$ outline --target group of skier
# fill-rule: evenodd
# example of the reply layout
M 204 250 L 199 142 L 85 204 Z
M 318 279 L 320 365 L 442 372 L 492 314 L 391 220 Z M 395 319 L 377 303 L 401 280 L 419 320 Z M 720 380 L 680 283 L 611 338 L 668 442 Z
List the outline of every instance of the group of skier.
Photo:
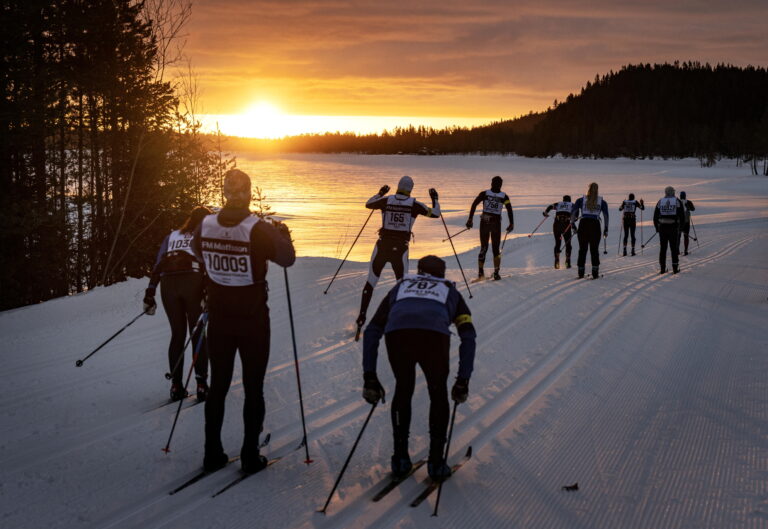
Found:
M 295 252 L 287 225 L 250 213 L 251 183 L 249 176 L 235 168 L 225 175 L 223 193 L 227 203 L 216 214 L 203 207 L 196 208 L 181 228 L 168 235 L 161 245 L 144 300 L 144 312 L 155 314 L 155 290 L 160 283 L 163 303 L 173 333 L 167 354 L 172 375 L 171 400 L 187 397 L 181 378 L 187 329 L 196 343 L 195 362 L 198 401 L 205 401 L 205 449 L 203 467 L 209 473 L 229 463 L 221 441 L 226 396 L 231 382 L 236 352 L 241 356 L 245 400 L 243 413 L 245 434 L 239 457 L 244 473 L 258 472 L 268 464 L 259 451 L 265 411 L 263 384 L 270 351 L 270 325 L 266 282 L 267 260 L 287 268 L 295 262 Z M 413 179 L 403 175 L 393 196 L 386 185 L 364 204 L 368 209 L 381 211 L 382 225 L 374 248 L 357 321 L 357 338 L 365 322 L 373 291 L 386 263 L 390 263 L 398 281 L 380 303 L 363 336 L 363 398 L 373 405 L 384 398 L 384 390 L 377 376 L 378 346 L 383 336 L 396 383 L 391 408 L 394 448 L 390 466 L 395 477 L 408 475 L 413 468 L 408 448 L 416 364 L 422 367 L 430 396 L 428 473 L 435 481 L 444 479 L 452 473 L 444 454 L 449 414 L 447 383 L 449 372 L 450 325 L 454 325 L 460 339 L 458 373 L 450 395 L 457 404 L 466 400 L 474 362 L 476 333 L 467 303 L 451 281 L 445 279 L 446 262 L 432 254 L 419 259 L 416 274 L 408 274 L 408 246 L 416 217 L 441 218 L 438 191 L 430 188 L 431 207 L 412 198 Z M 543 211 L 545 218 L 554 210 L 555 268 L 560 268 L 561 239 L 565 244 L 565 267 L 571 268 L 572 234 L 577 233 L 579 242 L 578 277 L 584 277 L 587 251 L 591 254 L 592 278 L 599 277 L 599 248 L 601 235 L 608 236 L 608 205 L 598 194 L 598 184 L 591 183 L 585 195 L 572 202 L 569 194 Z M 501 190 L 502 178 L 494 175 L 490 189 L 481 192 L 472 202 L 466 227 L 471 230 L 476 209 L 482 204 L 477 277 L 485 278 L 484 266 L 490 240 L 493 256 L 493 280 L 500 280 L 502 215 L 505 209 L 509 220 L 506 232 L 514 230 L 514 216 L 509 196 Z M 661 242 L 660 261 L 662 274 L 666 269 L 666 245 L 671 247 L 673 272 L 677 273 L 679 234 L 685 235 L 685 251 L 687 255 L 691 203 L 668 187 L 656 206 L 653 220 Z M 635 255 L 635 212 L 646 207 L 631 194 L 618 209 L 623 213 L 624 253 L 631 235 L 631 255 Z M 207 367 L 210 362 L 211 384 L 207 385 Z

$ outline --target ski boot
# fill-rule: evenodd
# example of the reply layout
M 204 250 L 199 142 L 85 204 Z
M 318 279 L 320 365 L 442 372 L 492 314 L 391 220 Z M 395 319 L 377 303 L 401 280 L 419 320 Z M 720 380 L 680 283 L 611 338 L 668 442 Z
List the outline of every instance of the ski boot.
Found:
M 209 392 L 209 386 L 207 385 L 206 378 L 202 377 L 196 376 L 197 385 L 196 394 L 197 401 L 201 403 L 205 401 Z
M 688 252 L 686 249 L 683 254 L 685 256 L 689 255 L 688 254 Z
M 623 251 L 623 256 L 626 257 L 627 255 L 627 248 L 628 247 L 624 246 Z M 634 253 L 633 254 L 634 256 Z
M 581 266 L 580 266 L 578 268 L 578 277 L 579 279 L 584 278 L 585 272 L 585 267 Z
M 227 455 L 220 447 L 218 450 L 210 451 L 206 449 L 203 464 L 203 469 L 207 472 L 214 472 L 226 466 L 229 460 Z
M 661 266 L 660 269 L 660 274 L 662 274 L 666 273 L 666 268 L 665 266 Z
M 556 253 L 555 256 L 554 267 L 555 269 L 559 269 L 560 267 L 560 257 L 559 253 Z
M 492 279 L 495 280 L 500 280 L 501 278 L 500 273 L 499 275 L 499 270 L 495 270 L 492 276 Z
M 484 279 L 485 278 L 483 266 L 479 266 L 477 279 L 480 280 Z
M 673 263 L 672 266 L 673 274 L 675 274 L 679 273 L 679 264 L 677 263 Z
M 636 254 L 635 247 L 633 246 L 631 250 L 631 256 L 635 256 Z
M 180 382 L 173 382 L 170 391 L 170 398 L 173 402 L 181 400 L 188 396 L 188 392 Z
M 592 269 L 592 278 L 594 279 L 598 279 L 599 277 L 599 267 L 593 266 Z
M 570 255 L 566 255 L 566 258 L 565 263 L 566 269 L 570 269 L 571 268 L 571 264 Z
M 244 473 L 249 474 L 254 474 L 264 469 L 268 465 L 268 461 L 266 457 L 260 454 L 258 446 L 254 449 L 252 448 L 248 448 L 244 445 L 241 450 L 240 456 L 241 460 L 241 468 Z
M 442 456 L 438 458 L 430 458 L 427 464 L 429 477 L 434 481 L 442 481 L 450 477 L 452 472 L 450 466 L 448 466 L 445 459 Z

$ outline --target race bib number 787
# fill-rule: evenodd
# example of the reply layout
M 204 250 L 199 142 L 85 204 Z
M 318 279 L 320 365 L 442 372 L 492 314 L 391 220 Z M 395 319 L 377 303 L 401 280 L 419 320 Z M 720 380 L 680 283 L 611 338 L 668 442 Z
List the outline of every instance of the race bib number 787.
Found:
M 430 299 L 445 304 L 450 290 L 448 285 L 444 282 L 427 277 L 420 277 L 410 278 L 406 277 L 403 281 L 398 291 L 396 301 L 408 298 Z

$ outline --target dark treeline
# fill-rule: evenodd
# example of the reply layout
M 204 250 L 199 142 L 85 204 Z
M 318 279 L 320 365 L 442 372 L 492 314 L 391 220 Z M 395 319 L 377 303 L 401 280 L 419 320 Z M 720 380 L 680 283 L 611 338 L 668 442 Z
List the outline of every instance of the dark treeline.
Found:
M 699 157 L 705 165 L 714 163 L 718 157 L 731 157 L 751 162 L 753 172 L 768 174 L 768 73 L 765 68 L 703 65 L 689 62 L 685 63 L 628 66 L 587 83 L 578 95 L 571 94 L 562 102 L 555 102 L 547 111 L 472 129 L 454 128 L 439 130 L 409 127 L 378 135 L 333 134 L 296 136 L 274 141 L 237 139 L 239 148 L 273 149 L 290 152 L 357 152 L 377 154 L 415 153 L 428 154 L 455 153 L 513 153 L 525 156 L 618 157 Z
M 168 53 L 179 30 L 189 15 L 189 5 L 177 0 L 136 2 L 131 0 L 2 0 L 2 46 L 0 138 L 0 309 L 15 307 L 146 274 L 162 237 L 194 206 L 214 198 L 220 173 L 228 162 L 198 132 L 199 128 L 190 109 L 194 107 L 194 81 L 172 84 L 163 80 L 164 71 L 175 59 Z

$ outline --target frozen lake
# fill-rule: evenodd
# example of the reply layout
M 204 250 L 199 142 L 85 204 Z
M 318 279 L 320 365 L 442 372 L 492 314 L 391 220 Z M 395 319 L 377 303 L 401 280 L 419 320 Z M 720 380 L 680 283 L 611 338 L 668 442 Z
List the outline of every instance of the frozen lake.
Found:
M 400 177 L 408 173 L 415 181 L 413 197 L 429 205 L 428 189 L 433 186 L 439 191 L 441 208 L 451 233 L 463 229 L 472 202 L 479 192 L 489 188 L 491 176 L 500 175 L 504 180 L 503 190 L 510 196 L 515 214 L 516 229 L 508 238 L 526 237 L 541 219 L 541 210 L 568 193 L 575 199 L 584 193 L 589 183 L 595 180 L 600 186 L 600 193 L 609 204 L 613 229 L 619 226 L 618 207 L 631 191 L 654 206 L 668 184 L 687 192 L 688 198 L 698 206 L 702 199 L 701 217 L 696 217 L 697 224 L 712 221 L 725 213 L 729 218 L 749 216 L 743 203 L 755 197 L 750 193 L 718 197 L 723 178 L 750 179 L 748 167 L 737 167 L 734 161 L 723 161 L 714 168 L 701 168 L 697 160 L 627 160 L 534 159 L 510 156 L 324 155 L 300 155 L 260 156 L 240 152 L 237 157 L 239 167 L 247 172 L 262 190 L 276 215 L 286 219 L 292 230 L 299 256 L 343 257 L 369 214 L 363 204 L 385 183 L 394 190 Z M 427 254 L 450 255 L 451 249 L 445 238 L 445 229 L 439 220 L 420 217 L 415 224 L 410 256 L 414 259 Z M 374 214 L 350 256 L 350 260 L 365 261 L 369 259 L 381 223 L 379 214 Z M 460 254 L 478 245 L 478 230 L 474 229 L 453 239 Z M 551 231 L 551 221 L 547 221 L 539 231 L 545 233 Z M 650 225 L 650 216 L 645 216 L 646 225 Z

